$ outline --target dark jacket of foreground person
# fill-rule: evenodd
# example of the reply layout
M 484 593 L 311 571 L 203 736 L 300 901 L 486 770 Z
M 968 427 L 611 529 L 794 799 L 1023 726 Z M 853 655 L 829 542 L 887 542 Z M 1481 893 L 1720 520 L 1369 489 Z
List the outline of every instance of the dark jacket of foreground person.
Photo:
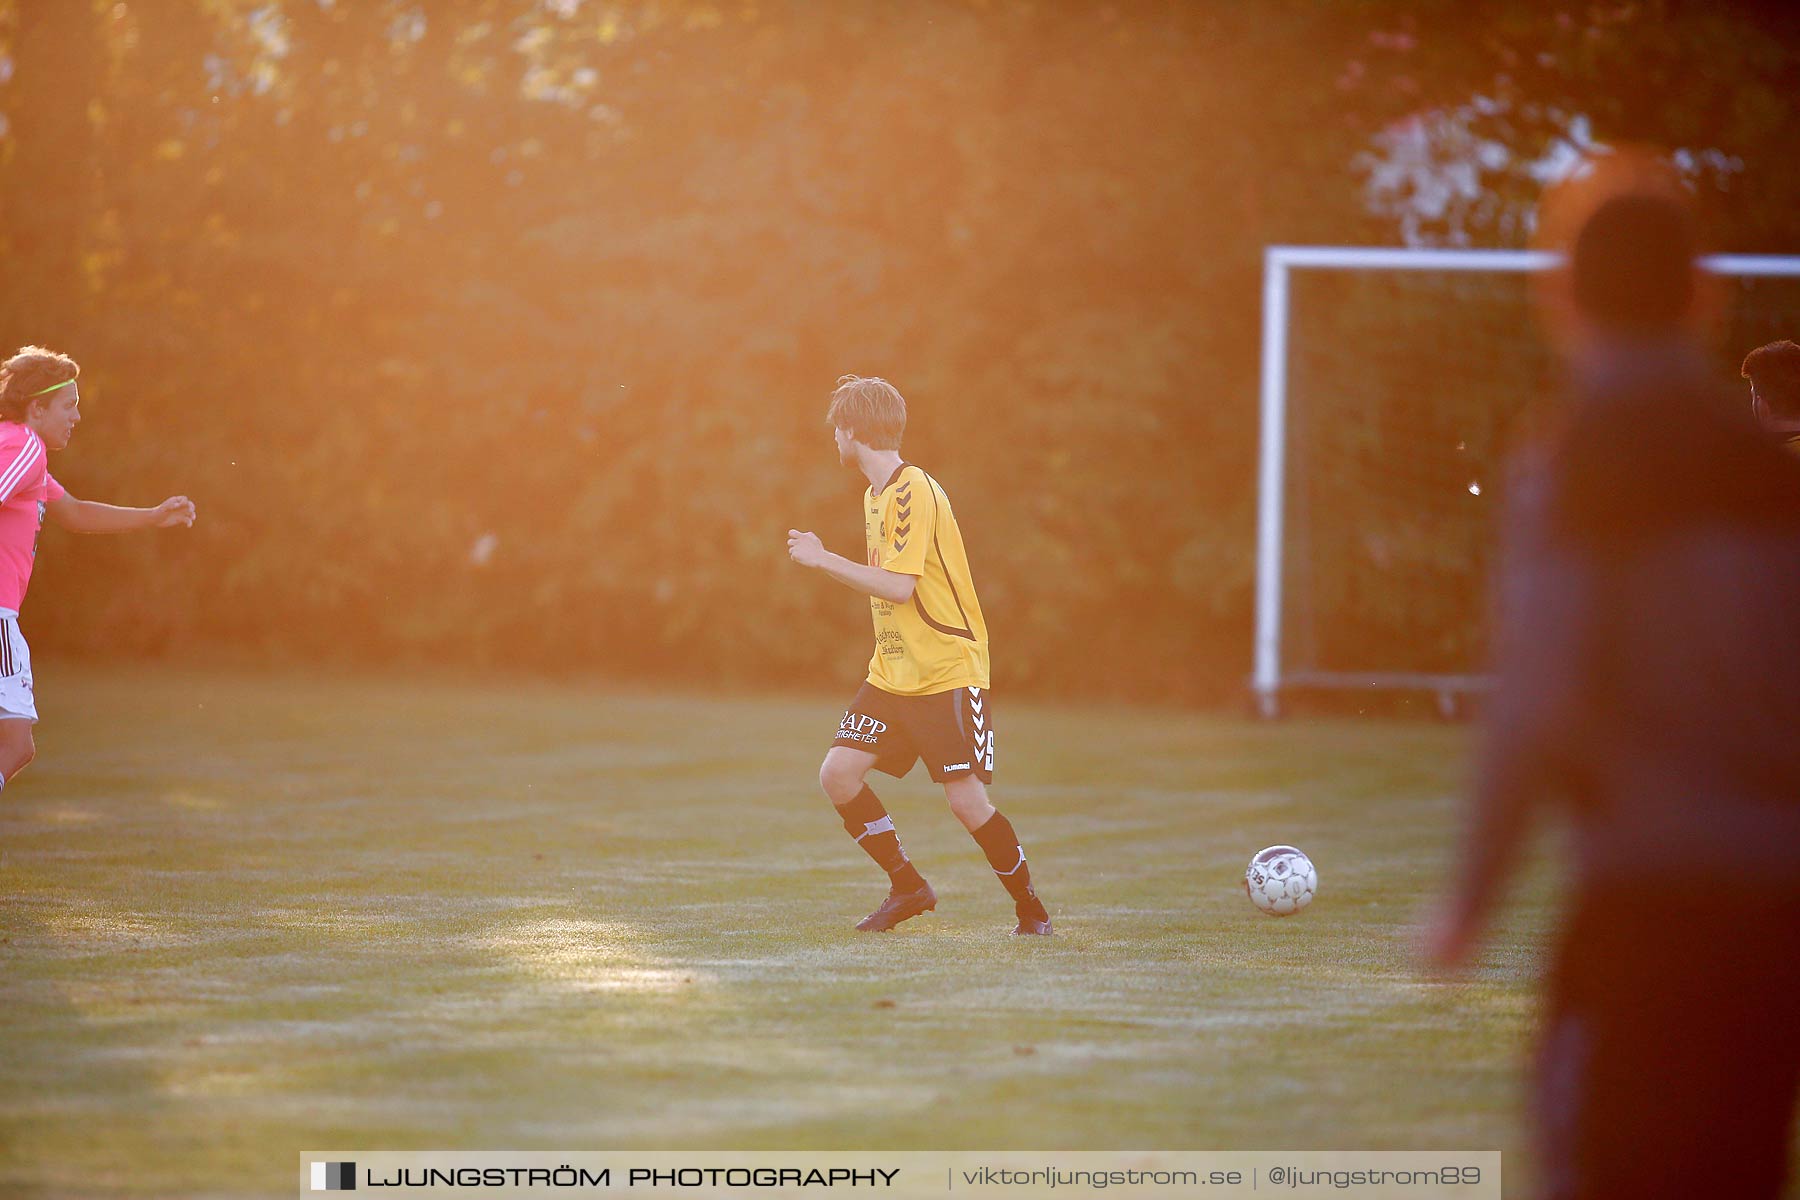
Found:
M 1760 434 L 1739 405 L 1713 391 L 1694 352 L 1620 344 L 1578 360 L 1570 423 L 1549 451 L 1523 472 L 1509 518 L 1501 600 L 1500 675 L 1477 790 L 1469 862 L 1486 873 L 1515 846 L 1531 806 L 1550 796 L 1566 803 L 1573 827 L 1574 891 L 1551 971 L 1533 1095 L 1545 1196 L 1557 1199 L 1780 1195 L 1800 1061 L 1800 538 L 1800 463 Z
M 1665 346 L 1614 345 L 1578 364 L 1570 422 L 1551 450 L 1522 472 L 1508 520 L 1497 651 L 1499 678 L 1476 795 L 1478 826 L 1508 825 L 1545 794 L 1565 796 L 1573 819 L 1578 888 L 1659 881 L 1745 890 L 1745 919 L 1754 921 L 1755 895 L 1800 887 L 1800 462 L 1771 444 L 1735 402 L 1712 388 L 1696 352 Z

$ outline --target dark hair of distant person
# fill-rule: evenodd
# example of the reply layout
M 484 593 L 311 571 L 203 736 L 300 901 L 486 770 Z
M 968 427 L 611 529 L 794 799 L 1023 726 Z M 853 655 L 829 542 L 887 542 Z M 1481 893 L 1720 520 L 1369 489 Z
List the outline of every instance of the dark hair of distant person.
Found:
M 1681 326 L 1693 307 L 1695 288 L 1694 262 L 1700 241 L 1691 210 L 1673 197 L 1652 192 L 1618 195 L 1603 202 L 1582 225 L 1569 252 L 1573 300 L 1582 316 L 1600 328 L 1623 335 L 1657 335 Z
M 1538 276 L 1539 313 L 1547 323 L 1547 331 L 1565 354 L 1592 340 L 1635 342 L 1699 336 L 1717 311 L 1718 291 L 1712 277 L 1697 268 L 1703 240 L 1692 193 L 1667 161 L 1645 148 L 1624 147 L 1593 157 L 1572 176 L 1549 190 L 1540 206 L 1533 244 L 1561 256 L 1558 268 Z
M 1741 376 L 1748 380 L 1770 415 L 1783 420 L 1800 420 L 1800 344 L 1785 339 L 1761 346 L 1751 351 L 1742 363 Z

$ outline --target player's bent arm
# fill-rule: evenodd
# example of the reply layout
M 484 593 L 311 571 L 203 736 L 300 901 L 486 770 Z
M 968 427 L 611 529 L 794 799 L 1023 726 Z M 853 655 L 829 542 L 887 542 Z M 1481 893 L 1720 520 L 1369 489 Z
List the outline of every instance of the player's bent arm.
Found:
M 115 533 L 178 525 L 191 526 L 196 516 L 195 508 L 191 500 L 184 496 L 171 497 L 153 508 L 138 508 L 115 506 L 93 501 L 82 501 L 68 494 L 46 503 L 46 514 L 60 527 L 79 533 Z
M 898 604 L 906 604 L 911 598 L 918 582 L 918 576 L 890 571 L 883 568 L 856 563 L 839 555 L 832 554 L 818 567 L 833 578 L 859 592 Z
M 855 562 L 825 550 L 816 534 L 790 529 L 788 543 L 790 558 L 800 565 L 821 570 L 835 579 L 858 592 L 897 604 L 903 604 L 910 600 L 917 583 L 917 577 Z

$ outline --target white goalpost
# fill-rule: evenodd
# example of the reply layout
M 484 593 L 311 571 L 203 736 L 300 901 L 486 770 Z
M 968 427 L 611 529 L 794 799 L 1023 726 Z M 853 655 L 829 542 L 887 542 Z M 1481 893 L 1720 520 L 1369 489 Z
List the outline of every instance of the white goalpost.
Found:
M 1288 605 L 1293 597 L 1284 593 L 1290 534 L 1288 526 L 1292 447 L 1290 382 L 1292 365 L 1293 286 L 1299 273 L 1440 273 L 1444 275 L 1522 276 L 1554 266 L 1557 258 L 1549 252 L 1276 245 L 1265 248 L 1260 400 L 1261 408 L 1253 691 L 1259 711 L 1267 718 L 1279 715 L 1283 693 L 1297 689 L 1363 689 L 1417 691 L 1433 695 L 1444 714 L 1453 713 L 1462 696 L 1485 689 L 1489 682 L 1476 662 L 1460 670 L 1369 667 L 1367 663 L 1350 670 L 1332 663 L 1283 661 Z M 1702 260 L 1707 270 L 1741 280 L 1800 279 L 1800 256 L 1716 255 Z M 1776 336 L 1800 336 L 1800 290 L 1793 290 L 1770 311 L 1786 325 Z M 1455 319 L 1455 298 L 1437 305 Z M 1528 338 L 1522 312 L 1514 336 Z M 1342 503 L 1353 507 L 1358 497 L 1350 494 Z M 1478 497 L 1482 490 L 1473 482 L 1467 489 Z

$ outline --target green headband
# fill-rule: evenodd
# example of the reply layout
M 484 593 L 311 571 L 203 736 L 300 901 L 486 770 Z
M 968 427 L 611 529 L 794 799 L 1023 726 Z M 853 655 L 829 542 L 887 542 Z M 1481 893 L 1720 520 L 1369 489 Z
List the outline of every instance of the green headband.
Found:
M 35 398 L 60 389 L 66 387 L 74 385 L 77 381 L 73 378 L 49 386 L 31 394 L 29 398 Z

